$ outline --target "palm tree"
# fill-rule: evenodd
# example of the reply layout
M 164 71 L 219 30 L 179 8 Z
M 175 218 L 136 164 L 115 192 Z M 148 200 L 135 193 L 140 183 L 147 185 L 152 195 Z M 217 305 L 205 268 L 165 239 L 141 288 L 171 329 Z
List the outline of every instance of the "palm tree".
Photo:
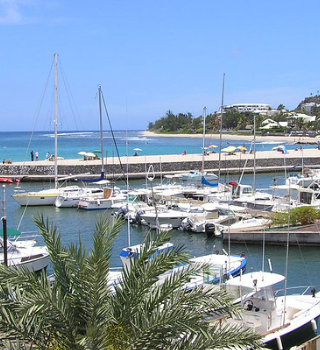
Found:
M 232 347 L 248 347 L 255 348 L 259 346 L 258 337 L 249 331 L 206 320 L 219 315 L 230 315 L 238 311 L 231 303 L 230 298 L 223 290 L 196 288 L 190 291 L 184 289 L 185 282 L 193 275 L 200 272 L 199 266 L 188 266 L 173 274 L 160 285 L 158 276 L 176 266 L 185 263 L 189 255 L 182 246 L 162 254 L 155 254 L 157 247 L 168 239 L 167 234 L 160 233 L 155 239 L 147 238 L 139 258 L 135 259 L 128 269 L 124 269 L 122 283 L 112 286 L 108 283 L 110 268 L 110 260 L 113 243 L 120 230 L 121 222 L 100 217 L 95 228 L 92 251 L 88 253 L 80 241 L 78 246 L 73 244 L 68 247 L 62 245 L 60 236 L 55 226 L 46 219 L 40 217 L 34 220 L 41 231 L 49 250 L 55 275 L 54 281 L 50 280 L 44 271 L 39 276 L 20 268 L 9 268 L 0 264 L 0 332 L 3 344 L 10 344 L 10 349 L 45 349 L 58 350 L 93 349 L 98 350 L 147 349 L 204 349 Z

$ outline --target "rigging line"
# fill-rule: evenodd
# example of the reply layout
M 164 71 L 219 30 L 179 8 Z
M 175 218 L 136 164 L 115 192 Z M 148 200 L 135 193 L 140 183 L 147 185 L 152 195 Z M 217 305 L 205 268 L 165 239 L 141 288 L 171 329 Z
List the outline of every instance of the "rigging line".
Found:
M 77 104 L 76 104 L 70 88 L 70 85 L 68 81 L 67 77 L 61 64 L 61 58 L 60 61 L 60 70 L 63 83 L 65 89 L 69 104 L 72 116 L 73 116 L 73 120 L 75 124 L 77 130 L 80 130 L 79 126 L 77 122 L 80 120 L 81 122 L 80 114 L 77 108 Z
M 245 163 L 242 169 L 242 173 L 238 181 L 238 183 L 241 183 L 244 173 L 245 169 L 247 165 L 248 159 L 248 157 L 246 157 Z M 249 152 L 249 154 L 251 153 L 253 146 L 253 141 L 251 141 Z
M 54 63 L 54 60 L 52 60 L 52 63 L 46 80 L 45 87 L 43 91 L 42 95 L 40 99 L 40 102 L 34 116 L 33 120 L 33 127 L 31 133 L 31 134 L 26 150 L 25 157 L 25 161 L 26 161 L 28 156 L 27 155 L 29 151 L 31 143 L 35 130 L 35 126 L 39 118 L 41 108 L 43 104 L 44 98 L 45 97 L 49 82 L 53 67 Z
M 115 137 L 113 131 L 110 118 L 109 115 L 106 105 L 103 93 L 102 91 L 102 99 L 104 107 L 108 120 L 110 129 L 114 143 L 116 150 L 120 166 L 122 173 L 122 174 L 125 178 L 125 172 L 122 165 L 120 157 L 118 148 Z
M 28 205 L 26 205 L 24 209 L 21 217 L 18 224 L 17 229 L 18 230 L 20 230 L 20 227 L 23 219 L 25 215 L 26 211 L 28 207 Z M 29 200 L 28 203 L 26 204 L 29 204 Z

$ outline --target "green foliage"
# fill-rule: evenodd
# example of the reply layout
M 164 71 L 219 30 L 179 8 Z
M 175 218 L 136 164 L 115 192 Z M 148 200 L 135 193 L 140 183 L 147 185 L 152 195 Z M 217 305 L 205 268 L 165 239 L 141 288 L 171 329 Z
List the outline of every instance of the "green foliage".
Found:
M 188 292 L 183 287 L 192 275 L 201 273 L 202 267 L 189 265 L 171 276 L 159 285 L 159 275 L 187 261 L 188 255 L 182 246 L 162 254 L 155 255 L 158 246 L 168 239 L 167 234 L 161 233 L 153 240 L 148 237 L 138 258 L 132 261 L 130 269 L 124 269 L 121 283 L 112 286 L 107 283 L 110 271 L 110 260 L 114 241 L 120 230 L 122 222 L 101 217 L 96 224 L 92 250 L 89 254 L 80 241 L 78 246 L 73 244 L 68 247 L 63 246 L 57 228 L 42 217 L 34 220 L 41 231 L 49 250 L 56 279 L 52 284 L 44 271 L 39 276 L 20 268 L 9 268 L 0 264 L 0 332 L 2 336 L 2 344 L 13 339 L 20 349 L 81 350 L 134 350 L 143 349 L 190 350 L 214 348 L 259 348 L 258 337 L 248 330 L 241 329 L 237 326 L 229 326 L 215 322 L 209 323 L 206 317 L 218 315 L 230 315 L 237 312 L 237 307 L 232 305 L 230 297 L 222 290 L 196 288 Z
M 319 220 L 319 215 L 320 211 L 315 208 L 310 206 L 301 206 L 303 207 L 298 207 L 291 210 L 290 213 L 291 219 L 293 223 L 297 224 L 306 225 L 315 223 L 318 218 Z
M 273 224 L 278 226 L 295 225 L 306 225 L 315 223 L 317 219 L 319 219 L 320 215 L 320 211 L 310 206 L 303 206 L 292 209 L 288 212 L 282 212 L 274 213 L 272 218 Z

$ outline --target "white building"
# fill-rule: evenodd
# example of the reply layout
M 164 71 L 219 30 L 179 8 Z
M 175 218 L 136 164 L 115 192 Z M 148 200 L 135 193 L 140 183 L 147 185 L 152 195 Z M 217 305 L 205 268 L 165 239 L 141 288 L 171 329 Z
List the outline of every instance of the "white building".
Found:
M 263 115 L 273 115 L 277 113 L 279 113 L 279 111 L 272 109 L 272 107 L 268 104 L 248 103 L 244 104 L 235 104 L 223 107 L 226 111 L 231 109 L 236 110 L 241 113 L 249 112 L 256 113 Z
M 259 128 L 262 130 L 268 130 L 281 127 L 286 127 L 288 126 L 288 122 L 277 122 L 271 119 L 267 119 L 261 122 L 262 126 Z
M 302 103 L 301 106 L 301 110 L 308 111 L 306 112 L 311 112 L 313 108 L 320 107 L 320 104 L 318 104 L 314 102 L 311 102 L 307 103 Z
M 304 123 L 311 122 L 312 122 L 316 121 L 316 116 L 312 116 L 300 113 L 292 113 L 286 118 L 291 119 L 302 119 Z

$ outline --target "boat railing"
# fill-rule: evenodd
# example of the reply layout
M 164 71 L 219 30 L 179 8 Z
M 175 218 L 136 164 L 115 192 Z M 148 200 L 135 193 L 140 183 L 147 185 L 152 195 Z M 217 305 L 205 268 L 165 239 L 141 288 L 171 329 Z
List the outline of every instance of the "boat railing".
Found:
M 320 290 L 320 286 L 311 286 L 296 286 L 292 287 L 289 287 L 285 289 L 279 289 L 275 291 L 275 296 L 284 296 L 285 292 L 286 289 L 287 293 L 288 294 L 297 294 L 304 295 L 308 294 L 315 295 L 316 291 L 318 291 Z

